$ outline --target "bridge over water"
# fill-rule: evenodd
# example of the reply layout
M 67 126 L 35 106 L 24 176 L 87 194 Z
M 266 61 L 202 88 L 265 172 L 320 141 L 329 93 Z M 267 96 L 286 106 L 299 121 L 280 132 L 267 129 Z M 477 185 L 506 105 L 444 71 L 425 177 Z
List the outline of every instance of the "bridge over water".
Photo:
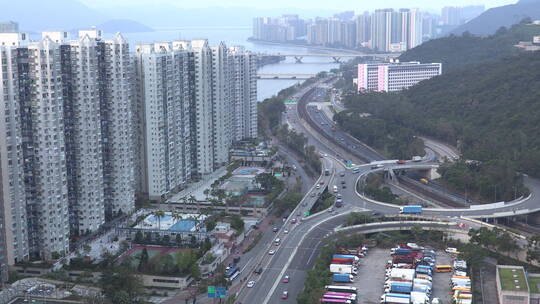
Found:
M 285 57 L 294 57 L 297 63 L 301 63 L 304 57 L 323 57 L 332 58 L 337 64 L 344 58 L 372 57 L 386 59 L 399 57 L 402 53 L 375 53 L 371 54 L 359 53 L 350 53 L 346 54 L 330 53 L 310 53 L 306 54 L 284 53 L 259 53 L 258 56 L 263 57 L 274 57 L 278 56 Z
M 311 78 L 316 76 L 316 74 L 309 74 L 293 73 L 289 74 L 285 73 L 281 74 L 262 73 L 258 73 L 257 76 L 258 79 L 299 79 L 303 80 Z

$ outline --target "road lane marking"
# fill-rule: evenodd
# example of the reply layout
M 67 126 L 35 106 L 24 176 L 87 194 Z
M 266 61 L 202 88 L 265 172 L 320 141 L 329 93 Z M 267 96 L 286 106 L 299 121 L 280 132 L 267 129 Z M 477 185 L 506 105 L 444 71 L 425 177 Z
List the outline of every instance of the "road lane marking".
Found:
M 271 297 L 275 291 L 280 281 L 280 278 L 284 275 L 300 247 L 298 246 L 299 247 L 295 247 L 289 258 L 284 266 L 281 271 L 280 274 L 267 295 L 264 300 L 262 304 L 267 304 Z M 301 244 L 304 240 L 305 236 L 307 235 L 319 225 L 323 223 L 332 219 L 334 219 L 343 215 L 339 214 L 327 218 L 311 226 L 309 230 L 304 234 L 298 243 L 299 244 Z

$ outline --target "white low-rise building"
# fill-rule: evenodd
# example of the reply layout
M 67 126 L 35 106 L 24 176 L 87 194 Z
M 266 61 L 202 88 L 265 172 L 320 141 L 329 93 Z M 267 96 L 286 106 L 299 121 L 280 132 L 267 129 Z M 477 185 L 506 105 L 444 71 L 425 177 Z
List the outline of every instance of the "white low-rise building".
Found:
M 358 64 L 358 74 L 357 81 L 358 92 L 374 91 L 381 92 L 392 92 L 404 90 L 422 81 L 442 74 L 442 63 L 430 63 L 424 64 L 417 62 L 386 62 L 384 63 Z

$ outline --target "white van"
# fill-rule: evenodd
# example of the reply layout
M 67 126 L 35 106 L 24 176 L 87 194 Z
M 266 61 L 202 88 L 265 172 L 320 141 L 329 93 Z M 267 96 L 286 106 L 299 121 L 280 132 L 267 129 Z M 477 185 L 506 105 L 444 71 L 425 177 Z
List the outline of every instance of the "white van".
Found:
M 338 192 L 338 188 L 337 185 L 334 185 L 333 188 L 334 193 L 337 193 Z

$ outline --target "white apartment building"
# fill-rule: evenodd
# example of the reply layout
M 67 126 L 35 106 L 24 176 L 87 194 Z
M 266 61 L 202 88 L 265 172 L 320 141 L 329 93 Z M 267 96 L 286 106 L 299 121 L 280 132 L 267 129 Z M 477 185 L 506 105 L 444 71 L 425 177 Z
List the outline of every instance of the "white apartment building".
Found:
M 8 265 L 32 256 L 46 259 L 69 252 L 69 233 L 80 234 L 98 229 L 105 221 L 105 207 L 110 205 L 110 213 L 133 211 L 135 198 L 134 145 L 131 64 L 128 44 L 120 35 L 109 41 L 103 41 L 98 30 L 93 29 L 88 31 L 81 31 L 79 40 L 71 41 L 67 32 L 44 32 L 39 42 L 29 42 L 25 34 L 13 33 L 0 33 L 2 64 L 0 69 L 2 96 L 2 106 L 11 108 L 2 113 L 5 117 L 0 126 L 0 163 L 2 171 L 2 183 L 4 222 L 12 227 L 4 233 L 6 258 Z M 19 169 L 22 174 L 21 183 L 16 182 Z M 21 119 L 10 120 L 18 115 Z
M 135 210 L 136 177 L 135 163 L 138 159 L 136 153 L 135 119 L 134 106 L 135 105 L 133 87 L 134 80 L 132 60 L 128 43 L 121 34 L 116 34 L 113 39 L 104 41 L 103 45 L 104 57 L 104 83 L 103 88 L 104 98 L 101 109 L 103 144 L 103 162 L 105 189 L 105 214 L 111 215 L 121 212 L 125 214 Z
M 218 45 L 211 47 L 212 55 L 212 97 L 211 102 L 213 125 L 212 135 L 213 145 L 213 169 L 226 165 L 228 161 L 229 152 L 232 142 L 233 128 L 232 124 L 233 112 L 233 105 L 231 99 L 229 90 L 230 84 L 230 67 L 228 50 L 223 42 Z
M 20 114 L 19 85 L 19 74 L 17 68 L 17 48 L 12 46 L 0 46 L 0 178 L 0 193 L 1 197 L 0 212 L 0 278 L 3 283 L 7 278 L 8 270 L 7 265 L 12 265 L 16 262 L 25 260 L 29 258 L 28 237 L 28 230 L 26 212 L 26 200 L 24 184 L 24 167 L 20 161 L 23 155 L 22 146 L 22 138 L 20 124 L 21 118 Z M 18 34 L 7 35 L 20 40 Z M 0 42 L 4 42 L 4 34 L 0 34 Z
M 214 142 L 213 138 L 214 134 L 213 107 L 213 83 L 212 79 L 213 67 L 212 52 L 207 40 L 194 40 L 190 42 L 184 42 L 184 46 L 194 54 L 194 110 L 192 123 L 193 147 L 196 149 L 194 155 L 194 164 L 196 173 L 202 175 L 211 173 L 214 168 Z
M 423 80 L 429 79 L 442 74 L 442 63 L 434 63 L 422 64 L 418 62 L 406 62 L 402 63 L 396 62 L 389 63 L 358 64 L 358 79 L 357 77 L 358 92 L 370 91 L 389 92 L 399 91 L 410 87 Z
M 101 39 L 99 30 L 92 31 L 79 31 L 79 40 L 67 41 L 61 41 L 63 50 L 64 87 L 68 88 L 68 93 L 64 96 L 65 118 L 66 157 L 68 168 L 68 181 L 71 221 L 72 230 L 82 234 L 88 231 L 96 231 L 105 221 L 105 204 L 104 191 L 102 131 L 101 122 L 102 83 L 100 65 L 101 46 L 97 43 Z M 57 33 L 49 33 L 45 32 L 42 37 L 53 37 Z
M 60 45 L 46 37 L 39 42 L 29 44 L 27 49 L 20 49 L 20 54 L 27 57 L 27 71 L 20 69 L 19 74 L 20 78 L 28 87 L 24 88 L 27 94 L 21 95 L 21 115 L 23 143 L 23 159 L 25 166 L 25 180 L 30 251 L 32 255 L 48 259 L 52 257 L 53 253 L 62 254 L 67 253 L 69 249 L 68 185 L 64 133 L 64 114 L 61 51 Z
M 141 45 L 137 45 L 135 58 L 137 89 L 137 102 L 139 106 L 140 135 L 141 159 L 141 174 L 140 181 L 143 193 L 153 200 L 164 200 L 170 192 L 178 189 L 188 181 L 191 175 L 191 141 L 190 118 L 191 98 L 189 69 L 193 59 L 189 52 L 183 50 L 181 45 L 175 45 L 167 42 Z
M 232 136 L 234 141 L 238 141 L 249 138 L 255 138 L 258 136 L 257 113 L 257 82 L 256 73 L 257 69 L 256 56 L 246 50 L 242 47 L 237 46 L 229 48 L 230 84 L 230 95 L 234 111 L 232 125 L 233 134 Z

